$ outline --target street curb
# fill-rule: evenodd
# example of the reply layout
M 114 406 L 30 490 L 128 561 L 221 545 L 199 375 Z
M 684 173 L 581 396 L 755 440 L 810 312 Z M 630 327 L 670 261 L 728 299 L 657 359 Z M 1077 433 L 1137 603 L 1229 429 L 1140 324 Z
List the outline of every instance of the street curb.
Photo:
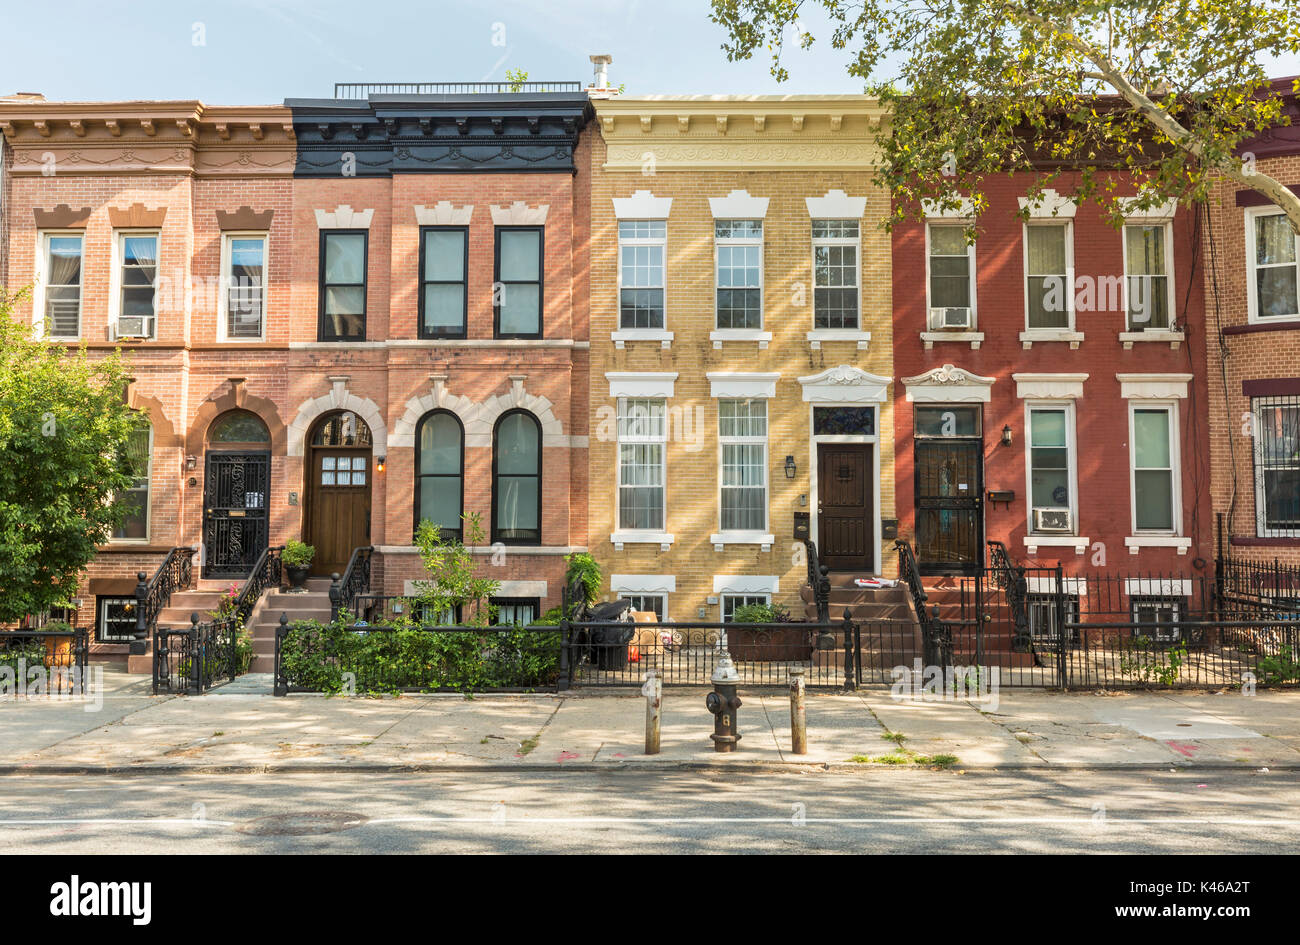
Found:
M 349 773 L 378 774 L 395 773 L 569 771 L 573 772 L 680 770 L 709 771 L 734 770 L 763 773 L 833 771 L 939 771 L 964 774 L 983 774 L 1005 772 L 1054 772 L 1121 771 L 1178 773 L 1237 771 L 1255 773 L 1300 771 L 1300 764 L 1246 765 L 1228 763 L 1054 764 L 953 765 L 949 766 L 860 764 L 852 762 L 684 761 L 624 761 L 600 763 L 582 762 L 547 764 L 480 762 L 389 764 L 357 763 L 210 764 L 194 765 L 100 765 L 16 764 L 0 765 L 0 777 L 32 776 L 251 775 L 321 773 Z

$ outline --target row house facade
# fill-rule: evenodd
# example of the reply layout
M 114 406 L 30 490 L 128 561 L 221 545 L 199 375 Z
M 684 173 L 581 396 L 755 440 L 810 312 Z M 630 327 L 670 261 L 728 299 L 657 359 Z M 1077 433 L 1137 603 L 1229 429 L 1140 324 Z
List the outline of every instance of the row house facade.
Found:
M 1211 191 L 1203 253 L 1204 289 L 1209 315 L 1206 373 L 1209 390 L 1213 509 L 1220 523 L 1223 552 L 1237 559 L 1258 564 L 1300 565 L 1300 292 L 1300 239 L 1284 214 L 1265 197 L 1235 181 L 1220 179 Z M 1284 96 L 1284 114 L 1291 122 L 1240 146 L 1243 162 L 1300 194 L 1300 108 L 1290 78 L 1273 82 L 1274 91 Z M 1300 593 L 1292 585 L 1290 597 Z
M 877 226 L 889 209 L 888 195 L 871 182 L 882 110 L 862 96 L 698 97 L 598 98 L 592 164 L 592 340 L 589 546 L 604 568 L 608 596 L 632 599 L 635 607 L 678 620 L 726 620 L 741 604 L 768 603 L 794 610 L 806 575 L 804 548 L 795 538 L 795 523 L 804 516 L 831 567 L 866 575 L 890 572 L 894 510 L 891 301 L 889 236 Z
M 137 571 L 152 572 L 172 547 L 199 547 L 202 578 L 239 583 L 264 549 L 298 537 L 315 546 L 314 574 L 342 571 L 355 547 L 375 546 L 373 590 L 402 594 L 423 571 L 412 536 L 422 517 L 459 534 L 462 512 L 478 515 L 487 539 L 477 550 L 515 616 L 526 620 L 559 601 L 565 555 L 585 538 L 587 407 L 587 96 L 573 93 L 402 96 L 290 101 L 284 106 L 217 108 L 195 102 L 80 104 L 29 100 L 0 102 L 0 125 L 11 158 L 4 184 L 7 284 L 35 288 L 19 313 L 38 335 L 99 351 L 128 350 L 131 364 L 130 404 L 148 415 L 151 429 L 132 445 L 146 471 L 127 496 L 127 520 L 87 570 L 77 615 L 109 654 L 129 636 L 129 600 Z

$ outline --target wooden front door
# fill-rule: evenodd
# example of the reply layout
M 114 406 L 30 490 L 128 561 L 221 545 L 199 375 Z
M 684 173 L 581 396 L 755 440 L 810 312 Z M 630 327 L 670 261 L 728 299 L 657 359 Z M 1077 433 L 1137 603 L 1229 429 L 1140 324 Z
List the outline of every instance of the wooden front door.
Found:
M 370 447 L 312 447 L 310 468 L 307 542 L 316 548 L 310 572 L 314 575 L 324 576 L 345 571 L 353 549 L 369 544 L 372 465 Z
M 203 576 L 211 578 L 246 578 L 268 544 L 268 495 L 270 484 L 270 454 L 263 451 L 240 452 L 208 451 L 205 458 L 203 536 L 205 550 Z
M 983 559 L 982 482 L 983 442 L 976 438 L 917 438 L 915 442 L 915 502 L 916 552 L 920 570 L 925 574 L 974 573 L 981 567 Z
M 875 541 L 873 507 L 872 446 L 868 444 L 838 444 L 820 443 L 818 447 L 818 529 L 820 561 L 832 570 L 872 572 L 875 565 Z

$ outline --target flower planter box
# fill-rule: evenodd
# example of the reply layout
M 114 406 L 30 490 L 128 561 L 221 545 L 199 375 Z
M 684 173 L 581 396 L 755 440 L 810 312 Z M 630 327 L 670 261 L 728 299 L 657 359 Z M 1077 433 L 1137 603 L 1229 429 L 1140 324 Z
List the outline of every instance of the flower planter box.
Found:
M 741 623 L 727 627 L 728 649 L 735 661 L 776 662 L 796 662 L 807 661 L 811 658 L 814 642 L 814 634 L 806 628 L 795 625 L 771 629 L 749 628 Z

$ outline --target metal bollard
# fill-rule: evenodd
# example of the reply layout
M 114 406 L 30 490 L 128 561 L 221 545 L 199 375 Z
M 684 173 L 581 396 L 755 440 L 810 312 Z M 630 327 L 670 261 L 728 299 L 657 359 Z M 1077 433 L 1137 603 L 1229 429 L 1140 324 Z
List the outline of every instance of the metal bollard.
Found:
M 800 668 L 791 669 L 789 682 L 790 694 L 790 706 L 792 737 L 792 753 L 798 755 L 807 754 L 807 739 L 805 705 L 805 687 L 804 670 Z
M 660 748 L 662 693 L 662 680 L 654 669 L 647 670 L 642 692 L 646 699 L 645 755 L 659 754 Z

